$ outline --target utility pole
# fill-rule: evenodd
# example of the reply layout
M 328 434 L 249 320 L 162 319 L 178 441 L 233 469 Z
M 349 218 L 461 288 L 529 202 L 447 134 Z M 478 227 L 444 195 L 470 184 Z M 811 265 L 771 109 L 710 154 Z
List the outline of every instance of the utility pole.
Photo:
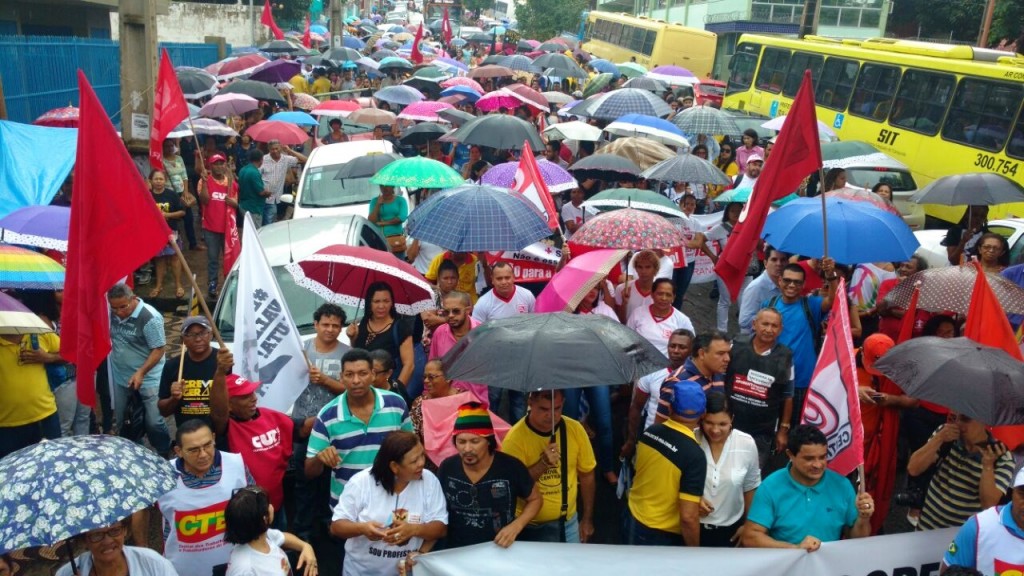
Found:
M 989 43 L 989 38 L 994 12 L 995 4 L 995 0 L 988 0 L 983 20 L 983 24 L 979 39 L 978 46 L 984 48 L 988 47 Z
M 820 12 L 820 0 L 805 0 L 802 20 L 799 31 L 799 37 L 802 38 L 808 35 L 816 35 L 818 28 Z
M 149 138 L 153 105 L 153 88 L 155 84 L 158 57 L 157 46 L 156 0 L 119 0 L 119 37 L 121 64 L 121 115 L 122 137 L 130 152 L 148 152 Z
M 335 48 L 343 46 L 343 41 L 342 37 L 344 29 L 343 14 L 343 0 L 330 0 L 330 23 L 331 45 Z
M 257 46 L 256 35 L 256 26 L 255 13 L 254 0 L 249 0 L 249 14 L 251 37 L 251 46 Z

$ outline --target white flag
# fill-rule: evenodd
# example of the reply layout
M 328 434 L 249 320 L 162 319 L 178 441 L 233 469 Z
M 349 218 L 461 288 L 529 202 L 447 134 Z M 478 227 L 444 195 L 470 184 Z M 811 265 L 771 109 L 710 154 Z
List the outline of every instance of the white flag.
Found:
M 239 259 L 235 321 L 235 358 L 234 373 L 253 381 L 259 381 L 263 384 L 257 391 L 259 405 L 286 413 L 307 385 L 309 369 L 304 357 L 301 339 L 259 240 L 252 218 L 246 212 L 241 253 Z

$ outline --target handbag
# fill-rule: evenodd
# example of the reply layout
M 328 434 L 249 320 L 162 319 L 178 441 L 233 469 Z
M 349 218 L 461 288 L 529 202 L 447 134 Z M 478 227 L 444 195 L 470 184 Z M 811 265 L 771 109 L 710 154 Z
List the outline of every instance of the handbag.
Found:
M 389 251 L 393 253 L 401 253 L 407 251 L 407 238 L 405 234 L 399 234 L 395 235 L 390 235 L 385 237 L 388 245 Z
M 122 418 L 122 422 L 119 432 L 119 436 L 134 442 L 140 442 L 145 433 L 145 411 L 144 402 L 139 391 L 134 389 L 129 391 L 129 395 Z

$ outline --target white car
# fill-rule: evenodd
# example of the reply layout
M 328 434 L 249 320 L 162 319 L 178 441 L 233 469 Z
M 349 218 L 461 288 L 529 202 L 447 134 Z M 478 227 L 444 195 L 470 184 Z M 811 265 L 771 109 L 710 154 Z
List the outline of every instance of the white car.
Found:
M 879 151 L 870 144 L 853 141 L 827 143 L 822 145 L 823 155 L 829 147 L 848 147 L 852 144 L 857 146 L 859 154 L 825 161 L 824 168 L 840 167 L 845 169 L 848 184 L 869 190 L 879 183 L 887 183 L 893 189 L 893 205 L 899 210 L 908 226 L 913 230 L 923 230 L 925 222 L 925 213 L 923 207 L 909 200 L 918 190 L 918 186 L 909 168 L 897 160 Z M 865 151 L 873 151 L 869 154 L 864 156 Z
M 458 35 L 463 39 L 467 39 L 475 34 L 481 34 L 485 32 L 480 27 L 470 26 L 463 26 L 459 28 Z
M 921 245 L 915 253 L 926 260 L 930 268 L 949 266 L 946 247 L 940 244 L 946 235 L 946 230 L 936 229 L 934 230 L 921 230 L 913 232 Z M 1010 247 L 1010 265 L 1021 264 L 1024 253 L 1024 219 L 1016 218 L 988 221 L 989 230 L 1006 238 Z

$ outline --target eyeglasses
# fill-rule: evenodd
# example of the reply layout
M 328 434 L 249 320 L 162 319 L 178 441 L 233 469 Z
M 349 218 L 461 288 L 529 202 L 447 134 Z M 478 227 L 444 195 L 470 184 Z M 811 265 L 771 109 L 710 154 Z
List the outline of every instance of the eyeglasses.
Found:
M 452 309 L 441 309 L 438 311 L 438 315 L 444 317 L 452 315 L 458 315 L 462 313 L 464 309 L 458 308 Z
M 722 148 L 721 151 L 721 153 L 729 153 L 733 150 L 730 148 Z
M 206 337 L 208 337 L 211 333 L 210 329 L 197 332 L 188 332 L 183 335 L 183 339 L 200 339 Z
M 211 441 L 199 446 L 197 446 L 184 449 L 185 453 L 191 456 L 197 455 L 201 452 L 212 452 L 215 447 L 215 443 Z
M 805 281 L 801 279 L 783 278 L 780 281 L 781 284 L 786 285 L 803 285 Z
M 100 543 L 104 538 L 109 537 L 112 539 L 116 539 L 124 535 L 125 529 L 123 525 L 119 524 L 115 526 L 104 530 L 89 531 L 85 535 L 86 541 L 90 543 Z
M 376 375 L 381 375 L 386 374 L 389 372 L 391 372 L 391 370 L 373 370 L 373 373 Z

